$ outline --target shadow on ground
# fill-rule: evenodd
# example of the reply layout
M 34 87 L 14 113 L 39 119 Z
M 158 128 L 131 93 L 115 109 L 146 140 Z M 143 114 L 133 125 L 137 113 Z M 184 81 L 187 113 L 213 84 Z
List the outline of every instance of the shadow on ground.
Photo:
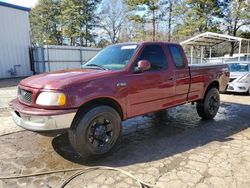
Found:
M 231 140 L 230 136 L 247 128 L 250 126 L 249 118 L 250 112 L 250 106 L 233 103 L 226 103 L 222 103 L 218 114 L 214 120 L 210 121 L 205 121 L 201 120 L 196 113 L 195 106 L 189 105 L 180 106 L 163 113 L 157 115 L 153 114 L 142 117 L 142 116 L 128 120 L 123 123 L 123 138 L 117 150 L 113 153 L 104 158 L 97 161 L 87 162 L 83 161 L 81 158 L 71 147 L 66 134 L 61 135 L 56 137 L 52 140 L 52 144 L 55 151 L 64 158 L 72 162 L 84 165 L 105 165 L 117 167 L 131 165 L 137 163 L 144 163 L 161 159 L 199 147 L 215 141 L 220 142 L 226 142 Z
M 27 78 L 25 77 L 22 77 L 18 78 L 12 78 L 4 79 L 0 79 L 0 88 L 14 87 L 18 85 L 21 80 Z

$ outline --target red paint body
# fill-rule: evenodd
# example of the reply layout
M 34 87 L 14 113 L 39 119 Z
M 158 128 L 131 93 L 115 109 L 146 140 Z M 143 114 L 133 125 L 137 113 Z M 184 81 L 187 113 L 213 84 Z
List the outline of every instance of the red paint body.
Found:
M 76 111 L 83 105 L 90 101 L 102 98 L 107 98 L 116 102 L 122 111 L 123 120 L 136 116 L 163 109 L 202 99 L 209 84 L 216 82 L 218 84 L 221 91 L 225 90 L 229 78 L 227 65 L 188 66 L 186 57 L 180 45 L 174 44 L 181 49 L 183 58 L 185 59 L 185 68 L 177 69 L 174 64 L 168 48 L 163 48 L 165 52 L 165 57 L 168 63 L 168 69 L 160 71 L 146 71 L 142 73 L 135 73 L 133 69 L 134 63 L 144 47 L 150 44 L 168 45 L 168 43 L 154 42 L 139 43 L 139 48 L 130 62 L 124 69 L 116 71 L 105 70 L 85 69 L 68 70 L 42 74 L 30 77 L 21 81 L 19 87 L 33 92 L 32 100 L 32 104 L 25 104 L 17 99 L 12 101 L 10 105 L 19 112 L 26 114 L 38 115 L 39 116 L 61 114 Z M 61 107 L 48 107 L 35 104 L 36 99 L 39 93 L 43 91 L 52 91 L 50 90 L 61 91 L 66 94 L 67 102 L 65 106 Z M 126 83 L 126 87 L 120 87 L 117 83 Z

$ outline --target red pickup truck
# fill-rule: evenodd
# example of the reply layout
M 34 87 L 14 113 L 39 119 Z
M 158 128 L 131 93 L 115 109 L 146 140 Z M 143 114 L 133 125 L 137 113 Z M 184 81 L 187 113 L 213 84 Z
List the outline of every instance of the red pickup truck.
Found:
M 18 87 L 18 97 L 10 102 L 13 118 L 16 124 L 26 129 L 39 132 L 65 129 L 69 130 L 69 140 L 76 151 L 85 158 L 102 156 L 108 152 L 114 147 L 121 136 L 121 121 L 140 115 L 165 109 L 190 102 L 196 102 L 198 115 L 204 119 L 211 119 L 217 114 L 220 103 L 220 98 L 219 91 L 225 91 L 229 78 L 229 71 L 227 65 L 188 65 L 186 57 L 182 48 L 179 44 L 160 42 L 143 42 L 141 43 L 126 43 L 109 46 L 101 51 L 93 58 L 83 65 L 81 69 L 59 71 L 32 76 L 21 81 Z

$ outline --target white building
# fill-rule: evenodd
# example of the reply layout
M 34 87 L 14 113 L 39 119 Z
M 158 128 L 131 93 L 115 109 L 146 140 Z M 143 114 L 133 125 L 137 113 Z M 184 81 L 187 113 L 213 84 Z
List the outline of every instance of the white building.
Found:
M 30 30 L 29 17 L 29 13 L 30 9 L 2 2 L 0 2 L 0 79 L 3 78 L 17 77 L 28 76 L 32 74 L 30 64 L 29 51 L 29 47 L 31 47 Z

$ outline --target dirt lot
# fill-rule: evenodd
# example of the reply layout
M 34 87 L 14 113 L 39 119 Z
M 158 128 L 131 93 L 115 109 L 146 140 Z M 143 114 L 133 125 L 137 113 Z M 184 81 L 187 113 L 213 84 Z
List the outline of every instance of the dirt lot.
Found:
M 222 103 L 219 113 L 213 121 L 201 121 L 196 112 L 195 107 L 190 104 L 170 109 L 166 113 L 159 115 L 152 114 L 144 117 L 138 117 L 127 121 L 123 123 L 123 139 L 117 151 L 113 154 L 104 159 L 93 162 L 85 162 L 74 152 L 69 144 L 66 134 L 58 136 L 54 138 L 45 137 L 35 133 L 23 130 L 15 126 L 8 112 L 7 102 L 16 95 L 16 89 L 15 84 L 19 81 L 13 80 L 9 82 L 0 81 L 0 174 L 0 178 L 10 176 L 16 176 L 58 170 L 77 168 L 86 168 L 92 166 L 103 166 L 116 167 L 128 171 L 142 181 L 162 187 L 233 187 L 246 188 L 250 187 L 250 96 L 240 95 L 221 95 Z M 96 170 L 85 173 L 70 181 L 66 187 L 96 187 L 100 188 L 109 187 L 138 187 L 137 182 L 130 178 L 116 171 L 100 170 Z M 44 175 L 0 180 L 0 187 L 59 187 L 64 180 L 76 172 L 63 172 Z

